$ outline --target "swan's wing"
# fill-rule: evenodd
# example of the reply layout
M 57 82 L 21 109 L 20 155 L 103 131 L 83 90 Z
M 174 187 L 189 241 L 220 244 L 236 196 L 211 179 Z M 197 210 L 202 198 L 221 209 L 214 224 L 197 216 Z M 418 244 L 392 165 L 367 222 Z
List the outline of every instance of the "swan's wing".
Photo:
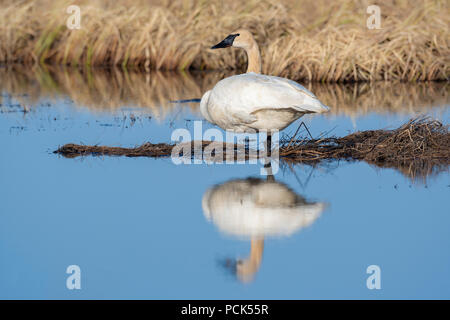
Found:
M 258 119 L 257 118 L 254 114 L 245 112 L 244 110 L 240 111 L 232 110 L 230 113 L 231 118 L 233 119 L 232 122 L 233 122 L 237 125 L 242 124 L 250 124 L 256 121 Z
M 291 108 L 297 111 L 307 113 L 319 113 L 326 112 L 330 109 L 320 102 L 315 95 L 301 85 L 289 79 L 252 73 L 248 73 L 236 76 L 222 80 L 221 91 L 227 95 L 229 100 L 231 99 L 233 105 L 240 106 L 247 112 L 256 112 L 263 109 L 282 109 Z
M 290 107 L 298 111 L 308 113 L 317 113 L 328 112 L 329 108 L 322 103 L 314 94 L 298 83 L 289 79 L 273 76 L 254 74 L 250 74 L 250 78 L 260 90 L 262 92 L 261 97 L 265 100 L 273 101 L 274 108 L 283 108 Z
M 251 81 L 260 82 L 265 85 L 272 86 L 279 86 L 284 89 L 290 90 L 293 89 L 297 91 L 301 94 L 303 94 L 312 98 L 317 98 L 315 95 L 300 84 L 292 80 L 285 78 L 275 76 L 271 76 L 251 73 L 248 77 Z
M 216 124 L 220 124 L 216 122 L 231 124 L 240 125 L 250 124 L 256 121 L 257 117 L 252 114 L 246 103 L 247 98 L 245 96 L 246 93 L 240 90 L 236 90 L 239 86 L 239 81 L 229 81 L 229 77 L 218 83 L 208 94 L 207 101 L 206 103 L 200 105 L 201 112 L 209 121 L 213 123 L 212 118 L 215 118 Z M 210 117 L 212 113 L 215 117 Z
M 239 125 L 242 124 L 250 124 L 256 121 L 257 119 L 255 116 L 237 108 L 226 108 L 226 112 L 224 112 L 223 116 L 226 120 L 227 123 L 235 123 Z M 205 119 L 211 123 L 216 124 L 212 118 L 210 114 L 210 109 L 215 109 L 217 101 L 214 97 L 210 100 L 211 90 L 208 90 L 203 96 L 200 102 L 200 111 L 202 115 Z

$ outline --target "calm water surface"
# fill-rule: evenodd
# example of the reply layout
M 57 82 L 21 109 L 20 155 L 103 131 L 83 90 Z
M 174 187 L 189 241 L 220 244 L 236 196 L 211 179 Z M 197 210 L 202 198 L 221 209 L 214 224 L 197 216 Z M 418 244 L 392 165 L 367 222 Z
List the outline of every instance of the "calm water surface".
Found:
M 259 165 L 176 165 L 168 158 L 162 159 L 111 157 L 91 157 L 67 159 L 52 153 L 58 146 L 68 143 L 98 144 L 116 146 L 134 146 L 146 142 L 169 142 L 174 129 L 183 127 L 193 132 L 193 120 L 201 120 L 197 104 L 181 105 L 166 103 L 171 100 L 198 98 L 224 75 L 217 74 L 195 75 L 153 74 L 147 75 L 117 72 L 78 72 L 71 70 L 13 70 L 0 68 L 0 177 L 0 298 L 124 299 L 251 299 L 354 298 L 360 299 L 401 298 L 450 298 L 450 218 L 449 201 L 450 181 L 448 172 L 415 181 L 395 170 L 375 168 L 365 163 L 332 163 L 316 167 L 300 166 L 280 170 L 275 176 L 276 184 L 261 190 L 261 199 L 270 199 L 276 186 L 285 197 L 293 197 L 303 203 L 289 213 L 270 212 L 278 225 L 269 230 L 260 230 L 250 208 L 243 210 L 242 215 L 249 218 L 244 222 L 238 221 L 240 212 L 233 211 L 233 190 L 252 182 L 252 188 L 239 189 L 244 197 L 264 184 Z M 334 109 L 330 114 L 304 118 L 314 136 L 333 129 L 330 134 L 343 135 L 356 130 L 394 128 L 411 118 L 421 114 L 427 114 L 449 123 L 449 87 L 445 84 L 375 84 L 352 86 L 311 86 L 318 97 Z M 66 269 L 70 264 L 81 267 L 81 290 L 68 290 Z M 381 290 L 368 290 L 366 268 L 377 264 L 381 269 Z M 210 200 L 215 197 L 228 200 L 231 218 L 222 215 Z M 284 131 L 291 134 L 299 123 L 295 123 Z M 253 228 L 258 235 L 250 235 L 246 228 Z M 308 218 L 296 224 L 305 212 Z M 213 127 L 204 121 L 204 129 Z M 213 207 L 206 210 L 205 203 Z

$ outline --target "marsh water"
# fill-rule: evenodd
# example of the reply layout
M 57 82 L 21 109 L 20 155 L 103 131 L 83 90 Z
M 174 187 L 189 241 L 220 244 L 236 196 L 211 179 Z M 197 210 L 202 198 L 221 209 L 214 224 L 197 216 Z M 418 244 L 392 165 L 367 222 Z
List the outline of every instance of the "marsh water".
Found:
M 54 150 L 66 143 L 131 147 L 148 141 L 172 143 L 171 134 L 177 127 L 193 131 L 194 120 L 202 120 L 197 103 L 171 103 L 176 100 L 198 98 L 226 75 L 218 73 L 191 74 L 155 73 L 137 73 L 118 70 L 31 69 L 2 67 L 0 71 L 0 298 L 116 299 L 291 299 L 352 298 L 360 299 L 421 298 L 450 298 L 450 182 L 448 170 L 425 177 L 414 177 L 403 171 L 373 167 L 363 162 L 331 162 L 314 166 L 282 166 L 271 184 L 267 184 L 258 164 L 174 164 L 170 158 L 161 159 L 94 156 L 67 158 L 53 154 Z M 333 110 L 328 114 L 302 118 L 314 136 L 322 134 L 341 136 L 357 130 L 395 128 L 412 118 L 426 114 L 447 124 L 450 119 L 450 86 L 445 83 L 377 83 L 373 84 L 330 85 L 318 84 L 305 85 Z M 78 265 L 81 271 L 81 289 L 69 290 L 66 284 L 70 265 Z M 378 266 L 381 289 L 368 289 L 368 266 Z M 278 191 L 284 199 L 295 199 L 274 209 L 270 205 Z M 272 223 L 261 228 L 258 214 L 270 216 Z M 297 121 L 283 132 L 289 136 L 298 128 Z M 258 190 L 261 201 L 255 204 L 253 191 Z M 214 127 L 203 121 L 204 129 Z

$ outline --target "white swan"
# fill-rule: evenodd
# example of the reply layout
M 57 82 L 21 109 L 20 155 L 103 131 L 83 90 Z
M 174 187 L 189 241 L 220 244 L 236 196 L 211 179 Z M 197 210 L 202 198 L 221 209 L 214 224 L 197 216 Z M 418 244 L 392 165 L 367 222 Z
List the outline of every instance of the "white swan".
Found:
M 230 180 L 223 184 L 217 185 L 207 190 L 202 198 L 202 207 L 204 215 L 208 220 L 213 222 L 223 233 L 243 239 L 261 239 L 269 237 L 278 237 L 289 236 L 310 225 L 318 218 L 326 207 L 325 203 L 307 201 L 284 184 L 274 181 L 267 181 L 255 178 Z
M 254 178 L 232 180 L 220 185 L 216 185 L 205 192 L 202 201 L 202 205 L 204 216 L 215 225 L 222 232 L 239 238 L 251 240 L 250 256 L 242 260 L 238 259 L 235 266 L 231 264 L 238 279 L 244 282 L 251 281 L 261 265 L 264 247 L 264 239 L 270 237 L 278 237 L 289 236 L 311 225 L 321 214 L 326 207 L 325 203 L 307 201 L 284 184 L 273 181 L 266 181 Z
M 232 76 L 219 81 L 212 90 L 207 91 L 203 96 L 200 103 L 200 111 L 206 120 L 226 130 L 237 132 L 244 132 L 267 131 L 269 135 L 276 130 L 282 130 L 306 113 L 321 113 L 329 111 L 329 108 L 320 102 L 315 95 L 299 84 L 289 79 L 261 74 L 261 60 L 259 48 L 251 33 L 244 29 L 239 29 L 228 36 L 221 42 L 211 48 L 213 49 L 231 47 L 243 48 L 247 52 L 248 62 L 247 72 L 244 74 Z

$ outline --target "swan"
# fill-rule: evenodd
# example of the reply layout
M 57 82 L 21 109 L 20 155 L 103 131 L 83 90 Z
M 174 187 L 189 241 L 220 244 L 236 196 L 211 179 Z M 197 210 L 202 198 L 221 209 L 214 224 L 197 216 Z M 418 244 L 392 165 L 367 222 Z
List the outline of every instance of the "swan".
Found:
M 293 122 L 308 113 L 319 113 L 328 112 L 329 108 L 319 101 L 315 95 L 296 82 L 286 78 L 261 74 L 261 57 L 259 47 L 252 34 L 247 29 L 238 29 L 219 43 L 210 48 L 215 49 L 230 47 L 244 48 L 248 58 L 248 64 L 246 73 L 225 78 L 217 83 L 214 87 L 203 95 L 200 102 L 200 112 L 206 120 L 226 130 L 238 133 L 266 131 L 268 135 L 269 151 L 270 149 L 270 138 L 273 131 L 281 131 Z
M 261 265 L 264 247 L 264 239 L 272 237 L 280 237 L 289 236 L 311 225 L 319 218 L 326 207 L 325 203 L 308 201 L 284 184 L 276 181 L 267 181 L 257 178 L 248 178 L 232 180 L 209 188 L 204 194 L 202 200 L 202 207 L 205 218 L 210 221 L 223 233 L 245 240 L 250 240 L 251 247 L 249 256 L 243 260 L 238 259 L 233 267 L 238 279 L 244 282 L 250 282 Z

